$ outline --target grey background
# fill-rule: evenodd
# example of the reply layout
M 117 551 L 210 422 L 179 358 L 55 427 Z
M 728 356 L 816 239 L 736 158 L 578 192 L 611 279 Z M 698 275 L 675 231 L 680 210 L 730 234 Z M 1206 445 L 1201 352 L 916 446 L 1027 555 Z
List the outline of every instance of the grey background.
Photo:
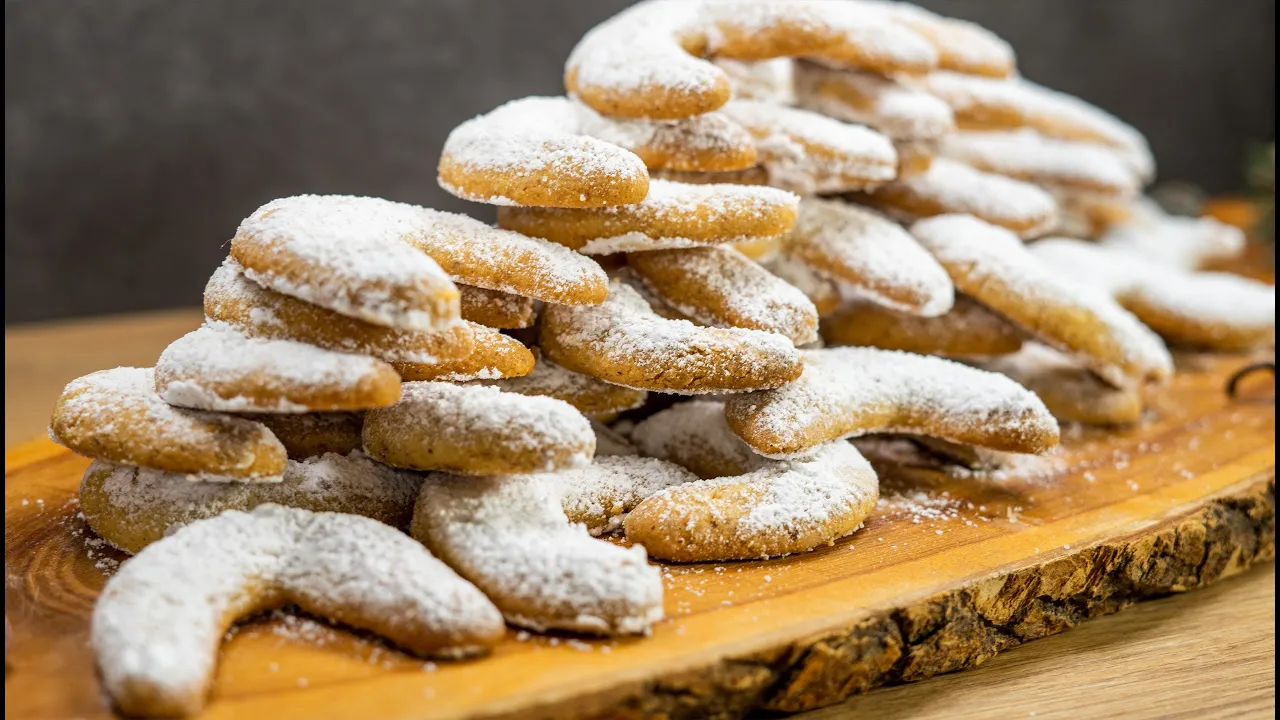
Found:
M 11 0 L 5 3 L 5 323 L 196 304 L 239 219 L 270 198 L 306 192 L 371 194 L 489 217 L 489 209 L 455 200 L 436 188 L 434 170 L 443 138 L 458 122 L 517 96 L 560 93 L 562 62 L 582 32 L 627 4 L 624 0 L 435 0 Z M 947 14 L 979 20 L 1014 43 L 1025 75 L 1105 106 L 1149 134 L 1165 178 L 1191 180 L 1217 192 L 1238 187 L 1244 142 L 1274 137 L 1275 7 L 1273 0 L 930 0 L 924 4 Z

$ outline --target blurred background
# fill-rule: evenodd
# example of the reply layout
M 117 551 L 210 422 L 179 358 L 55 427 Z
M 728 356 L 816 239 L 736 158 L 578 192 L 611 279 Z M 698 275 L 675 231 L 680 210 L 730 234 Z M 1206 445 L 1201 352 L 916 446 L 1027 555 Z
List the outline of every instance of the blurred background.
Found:
M 350 0 L 58 0 L 5 1 L 5 322 L 16 322 L 198 305 L 206 278 L 222 258 L 239 220 L 268 199 L 300 193 L 353 193 L 375 195 L 491 218 L 491 209 L 458 201 L 437 188 L 434 170 L 445 135 L 458 123 L 505 101 L 530 94 L 560 94 L 563 60 L 583 32 L 629 3 L 624 0 L 382 0 L 356 3 Z M 1275 124 L 1275 4 L 1273 0 L 924 0 L 920 3 L 942 13 L 978 21 L 1014 43 L 1025 76 L 1090 100 L 1134 124 L 1149 137 L 1159 162 L 1161 179 L 1189 181 L 1212 193 L 1237 192 L 1244 183 L 1245 152 L 1251 141 L 1273 141 Z

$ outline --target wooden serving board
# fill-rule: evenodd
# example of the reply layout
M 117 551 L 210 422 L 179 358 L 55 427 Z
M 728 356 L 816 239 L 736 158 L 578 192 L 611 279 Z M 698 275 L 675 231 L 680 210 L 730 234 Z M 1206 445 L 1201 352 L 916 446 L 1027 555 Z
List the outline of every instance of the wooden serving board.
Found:
M 281 613 L 242 625 L 224 647 L 215 694 L 204 717 L 323 718 L 737 716 L 757 707 L 791 712 L 825 705 L 881 684 L 914 680 L 974 665 L 1009 647 L 1059 631 L 1150 596 L 1200 587 L 1274 556 L 1274 380 L 1254 378 L 1242 398 L 1228 399 L 1224 380 L 1247 359 L 1182 356 L 1174 385 L 1157 400 L 1152 421 L 1128 431 L 1069 431 L 1055 472 L 995 481 L 924 473 L 883 483 L 884 501 L 863 530 L 811 554 L 765 561 L 667 567 L 665 620 L 649 638 L 604 641 L 512 633 L 489 659 L 432 665 L 393 650 L 374 639 Z M 6 717 L 109 717 L 95 679 L 86 630 L 94 599 L 122 555 L 103 546 L 78 517 L 76 489 L 86 461 L 40 439 L 6 454 L 6 608 L 15 628 L 6 677 Z

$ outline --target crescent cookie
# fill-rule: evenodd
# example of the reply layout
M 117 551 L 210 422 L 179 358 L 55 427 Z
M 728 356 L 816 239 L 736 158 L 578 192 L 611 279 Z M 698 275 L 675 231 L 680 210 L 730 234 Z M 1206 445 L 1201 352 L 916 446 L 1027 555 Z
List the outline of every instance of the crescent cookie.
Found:
M 1033 245 L 1030 252 L 1043 262 L 1111 296 L 1169 343 L 1180 346 L 1222 351 L 1243 351 L 1275 344 L 1275 291 L 1272 285 L 1229 273 L 1211 272 L 1190 272 L 1174 267 L 1154 263 L 1122 246 L 1090 243 L 1072 239 L 1052 238 Z
M 629 541 L 642 544 L 654 557 L 677 562 L 699 562 L 767 558 L 809 551 L 857 531 L 874 508 L 878 498 L 878 479 L 872 467 L 850 443 L 838 442 L 822 446 L 806 457 L 787 461 L 770 461 L 743 475 L 690 482 L 666 488 L 644 500 L 628 514 L 623 524 Z
M 920 86 L 949 104 L 952 108 L 959 126 L 968 129 L 985 130 L 1030 128 L 1047 137 L 1107 145 L 1119 151 L 1136 174 L 1145 181 L 1155 176 L 1155 162 L 1146 140 L 1139 131 L 1109 113 L 1078 98 L 1037 84 L 1020 77 L 998 79 L 941 71 L 920 78 Z
M 405 240 L 431 257 L 452 277 L 465 284 L 553 303 L 576 305 L 601 303 L 607 294 L 608 277 L 598 263 L 556 243 L 496 228 L 464 215 L 416 207 L 419 228 Z
M 881 132 L 896 142 L 933 142 L 954 131 L 955 122 L 950 106 L 927 92 L 904 85 L 886 77 L 872 73 L 830 68 L 816 63 L 801 61 L 796 63 L 795 80 L 797 99 L 800 106 L 845 122 L 864 124 Z
M 954 307 L 947 313 L 936 317 L 921 317 L 892 309 L 875 302 L 859 299 L 848 302 L 837 312 L 822 320 L 821 331 L 823 339 L 830 345 L 865 346 L 916 353 L 954 357 L 984 357 L 1005 355 L 1017 352 L 1023 345 L 1023 335 L 1018 328 L 965 295 L 956 295 Z
M 877 186 L 895 178 L 898 159 L 892 143 L 883 135 L 866 127 L 848 124 L 810 111 L 787 107 L 770 102 L 750 100 L 732 100 L 723 107 L 722 112 L 745 127 L 757 140 L 761 166 L 768 172 L 770 184 L 802 194 L 841 192 Z
M 921 34 L 931 42 L 938 52 L 938 69 L 998 78 L 1009 76 L 1015 72 L 1015 60 L 1013 48 L 1005 41 L 987 29 L 971 22 L 940 16 L 910 3 L 885 0 L 862 0 L 862 4 L 886 11 L 892 19 Z
M 1131 167 L 1112 150 L 1096 144 L 1048 138 L 1026 129 L 1016 131 L 994 132 L 961 132 L 950 135 L 941 142 L 941 154 L 983 171 L 1006 176 L 1058 191 L 1093 193 L 1122 198 L 1137 195 L 1142 183 Z
M 458 285 L 461 296 L 461 315 L 462 319 L 493 328 L 504 329 L 519 329 L 532 327 L 536 319 L 535 303 L 534 299 L 499 291 L 486 289 L 468 285 Z
M 682 314 L 701 324 L 714 327 L 733 327 L 760 330 L 783 335 L 799 346 L 817 339 L 818 316 L 815 307 L 800 290 L 773 275 L 732 247 L 713 246 L 709 247 L 632 253 L 628 257 L 628 266 L 659 298 Z
M 439 182 L 444 189 L 463 199 L 500 204 L 555 207 L 599 207 L 638 202 L 648 188 L 645 167 L 683 171 L 728 171 L 745 169 L 756 164 L 755 143 L 745 130 L 722 115 L 711 113 L 674 122 L 603 117 L 587 106 L 566 97 L 529 97 L 515 100 L 460 125 L 447 137 L 439 166 Z
M 801 370 L 800 354 L 786 337 L 772 333 L 738 328 L 705 328 L 683 320 L 669 320 L 656 314 L 636 291 L 616 280 L 611 286 L 611 296 L 603 305 L 588 307 L 549 306 L 544 310 L 539 343 L 547 357 L 565 368 L 613 383 L 636 389 L 685 394 L 739 392 L 780 386 L 798 377 Z
M 204 291 L 204 310 L 207 317 L 216 324 L 223 323 L 250 337 L 301 342 L 334 351 L 370 355 L 382 360 L 428 363 L 467 356 L 474 346 L 470 326 L 459 322 L 442 331 L 430 333 L 391 328 L 358 320 L 262 287 L 245 277 L 238 262 L 229 257 L 212 275 Z
M 953 160 L 938 157 L 933 159 L 928 169 L 921 174 L 905 177 L 880 187 L 874 193 L 857 195 L 855 199 L 883 211 L 904 222 L 938 215 L 956 213 L 972 215 L 986 222 L 1003 227 L 1024 238 L 1041 236 L 1056 224 L 1058 211 L 1056 202 L 1050 194 L 1034 185 L 978 170 Z
M 532 370 L 523 376 L 497 380 L 480 380 L 478 384 L 493 385 L 506 392 L 555 398 L 571 405 L 590 419 L 610 419 L 622 412 L 640 407 L 648 396 L 646 392 L 609 383 L 587 375 L 566 369 L 544 357 L 539 356 Z
M 574 48 L 565 66 L 565 85 L 569 93 L 606 116 L 680 119 L 717 110 L 729 100 L 732 88 L 725 71 L 700 57 L 757 60 L 786 56 L 810 56 L 841 64 L 881 72 L 925 72 L 937 65 L 937 50 L 919 34 L 854 4 L 757 0 L 750 2 L 709 2 L 682 0 L 649 0 L 627 9 L 590 30 Z
M 948 215 L 917 222 L 911 231 L 951 274 L 957 289 L 968 294 L 1045 343 L 1076 358 L 1113 385 L 1124 386 L 1168 380 L 1173 371 L 1173 361 L 1161 339 L 1108 296 L 1082 283 L 1082 278 L 1039 260 L 1014 234 L 969 216 Z
M 169 471 L 205 480 L 278 482 L 286 464 L 286 450 L 263 424 L 240 418 L 171 407 L 158 396 L 152 368 L 120 367 L 88 374 L 69 383 L 55 404 L 49 430 L 51 438 L 74 452 L 90 458 Z
M 231 256 L 239 262 L 248 278 L 264 287 L 372 324 L 408 330 L 429 331 L 444 329 L 459 319 L 459 292 L 436 262 L 404 245 L 401 239 L 413 229 L 412 213 L 407 207 L 377 198 L 331 195 L 307 195 L 278 199 L 263 206 L 242 222 L 231 244 Z
M 365 517 L 267 505 L 248 512 L 231 511 L 193 523 L 143 549 L 108 580 L 94 608 L 89 635 L 103 687 L 117 710 L 128 716 L 187 716 L 199 713 L 212 686 L 223 636 L 239 618 L 294 604 L 313 615 L 371 632 L 410 652 L 425 656 L 456 657 L 482 653 L 497 643 L 505 632 L 499 611 L 478 591 L 401 531 Z
M 560 630 L 606 635 L 647 634 L 652 624 L 662 618 L 662 580 L 659 567 L 648 565 L 643 547 L 625 548 L 591 537 L 582 525 L 571 524 L 562 507 L 560 480 L 554 475 L 501 475 L 476 478 L 434 472 L 426 477 L 414 514 L 410 534 L 482 590 L 497 605 L 509 623 L 537 631 Z
M 951 309 L 955 298 L 952 283 L 944 270 L 901 226 L 873 211 L 836 200 L 805 198 L 801 203 L 798 219 L 786 239 L 787 252 L 811 268 L 849 284 L 884 305 L 909 313 L 930 317 L 941 315 Z
M 643 500 L 665 488 L 697 480 L 696 476 L 679 466 L 656 458 L 632 456 L 597 456 L 592 465 L 583 468 L 559 471 L 552 476 L 560 488 L 562 508 L 570 523 L 583 524 L 591 536 L 600 536 L 620 529 L 625 516 Z
M 439 382 L 405 382 L 399 404 L 367 412 L 363 430 L 365 451 L 377 460 L 396 467 L 418 470 L 442 470 L 471 475 L 543 472 L 589 464 L 596 443 L 589 421 L 568 404 L 551 398 L 503 392 L 496 388 L 472 385 L 462 386 Z
M 247 511 L 264 504 L 272 503 L 319 512 L 340 512 L 366 516 L 397 528 L 407 528 L 422 481 L 420 476 L 376 463 L 357 451 L 346 456 L 331 454 L 288 462 L 280 483 L 223 483 L 189 482 L 180 474 L 96 461 L 85 471 L 79 493 L 81 511 L 91 529 L 114 546 L 133 555 L 181 526 L 231 510 Z
M 785 251 L 763 263 L 764 267 L 773 274 L 799 289 L 814 305 L 820 318 L 830 315 L 838 309 L 843 300 L 842 290 L 835 282 L 819 273 L 805 263 Z
M 1059 443 L 1058 425 L 1038 397 L 1006 377 L 939 358 L 868 348 L 837 348 L 805 351 L 805 370 L 799 380 L 778 389 L 731 397 L 726 401 L 726 418 L 730 428 L 760 454 L 775 458 L 797 457 L 822 443 L 871 433 L 912 433 L 1009 452 L 1042 453 Z
M 473 340 L 473 351 L 467 357 L 431 363 L 393 362 L 392 366 L 402 379 L 408 381 L 432 380 L 450 382 L 463 382 L 472 380 L 510 378 L 526 375 L 534 369 L 535 358 L 532 352 L 517 340 L 492 328 L 470 323 Z
M 264 425 L 274 434 L 284 447 L 290 460 L 301 460 L 330 453 L 345 455 L 362 448 L 363 412 L 333 412 L 329 413 L 286 414 L 271 413 L 263 414 L 244 414 L 245 418 L 259 422 Z
M 391 405 L 400 397 L 399 377 L 390 365 L 372 357 L 334 352 L 292 341 L 248 338 L 224 326 L 219 328 L 204 326 L 171 343 L 157 360 L 155 370 L 156 392 L 168 404 L 195 409 L 230 412 L 285 413 L 354 410 Z
M 1006 375 L 1033 392 L 1042 400 L 1053 415 L 1063 422 L 1073 422 L 1091 425 L 1122 425 L 1136 423 L 1141 419 L 1144 407 L 1142 394 L 1133 388 L 1117 388 L 1105 382 L 1076 362 L 1044 345 L 1029 344 L 1016 354 L 982 363 L 983 368 Z
M 745 61 L 722 58 L 713 59 L 713 63 L 724 71 L 729 80 L 732 98 L 774 102 L 783 105 L 795 105 L 793 72 L 794 61 L 787 56 L 759 61 Z
M 1124 249 L 1155 263 L 1190 271 L 1199 269 L 1207 263 L 1238 257 L 1245 250 L 1246 238 L 1240 229 L 1209 217 L 1192 218 L 1169 215 L 1153 201 L 1142 198 L 1130 204 L 1131 216 L 1128 220 L 1113 227 L 1101 238 L 1100 245 L 1107 248 Z
M 795 222 L 798 196 L 776 188 L 721 184 L 694 185 L 653 180 L 646 199 L 635 204 L 599 209 L 526 208 L 506 207 L 499 209 L 498 220 L 502 227 L 526 235 L 548 239 L 587 255 L 687 247 L 734 242 L 780 235 Z
M 725 419 L 724 402 L 705 400 L 694 400 L 676 404 L 637 423 L 630 437 L 643 455 L 669 461 L 686 469 L 702 479 L 742 475 L 760 467 L 768 462 L 729 429 Z

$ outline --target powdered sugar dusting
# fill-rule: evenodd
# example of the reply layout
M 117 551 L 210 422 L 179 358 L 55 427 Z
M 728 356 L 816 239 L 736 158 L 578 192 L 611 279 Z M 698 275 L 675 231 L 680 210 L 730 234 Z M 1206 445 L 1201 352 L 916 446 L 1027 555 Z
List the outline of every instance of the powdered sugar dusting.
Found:
M 307 412 L 307 406 L 290 398 L 300 391 L 304 396 L 318 387 L 339 395 L 355 392 L 362 384 L 374 382 L 380 370 L 390 368 L 380 361 L 367 356 L 332 352 L 299 342 L 248 338 L 223 325 L 217 328 L 206 326 L 189 333 L 168 346 L 158 359 L 156 367 L 157 390 L 166 402 L 183 407 L 231 412 Z M 229 393 L 236 387 L 254 389 L 251 396 Z
M 375 324 L 418 330 L 436 330 L 458 320 L 458 294 L 437 263 L 405 246 L 400 240 L 412 229 L 412 218 L 404 206 L 376 198 L 332 195 L 303 195 L 275 200 L 257 210 L 240 224 L 232 251 L 245 267 L 246 276 L 265 287 Z M 292 261 L 282 268 L 250 261 L 260 251 Z
M 971 213 L 992 222 L 1019 227 L 1021 236 L 1032 237 L 1042 234 L 1057 222 L 1057 203 L 1050 194 L 1030 184 L 982 171 L 946 158 L 934 158 L 928 170 L 919 174 L 900 178 L 888 187 L 937 206 L 947 213 Z M 897 210 L 891 204 L 882 209 L 907 221 L 916 219 L 907 211 Z
M 89 448 L 112 447 L 111 451 L 97 458 L 144 466 L 161 454 L 171 459 L 189 454 L 197 458 L 212 454 L 215 447 L 224 466 L 217 470 L 193 466 L 199 460 L 190 460 L 182 470 L 200 480 L 278 482 L 279 475 L 252 474 L 249 470 L 259 462 L 258 449 L 285 457 L 284 449 L 264 425 L 241 418 L 175 408 L 164 402 L 156 392 L 152 368 L 120 367 L 93 373 L 77 379 L 67 385 L 56 409 L 50 432 L 52 438 L 78 452 L 90 452 Z M 233 478 L 224 475 L 232 473 L 244 474 Z
M 922 79 L 922 86 L 951 105 L 960 121 L 970 120 L 976 126 L 990 126 L 995 118 L 1016 118 L 1019 126 L 1029 126 L 1048 136 L 1071 140 L 1100 142 L 1120 149 L 1137 174 L 1145 179 L 1154 175 L 1154 160 L 1144 137 L 1136 129 L 1103 110 L 1071 95 L 1047 88 L 1020 77 L 995 79 L 944 71 L 930 73 Z
M 609 415 L 640 407 L 644 402 L 648 393 L 623 388 L 584 374 L 571 371 L 539 355 L 533 370 L 527 375 L 494 381 L 480 381 L 480 384 L 493 385 L 507 392 L 556 398 L 572 405 L 587 416 Z
M 834 192 L 865 188 L 893 179 L 896 174 L 897 154 L 888 138 L 866 127 L 847 124 L 819 114 L 763 101 L 733 100 L 725 105 L 722 111 L 743 125 L 758 138 L 761 162 L 769 172 L 770 182 L 801 193 Z
M 554 476 L 562 491 L 562 506 L 570 521 L 584 524 L 592 535 L 597 536 L 618 530 L 628 512 L 646 498 L 665 488 L 696 480 L 696 476 L 679 466 L 654 457 L 622 456 L 596 457 L 592 465 L 584 468 L 562 471 Z
M 415 512 L 411 533 L 492 598 L 511 624 L 539 631 L 560 629 L 603 634 L 647 633 L 652 623 L 662 617 L 662 584 L 659 569 L 648 564 L 643 547 L 625 548 L 591 538 L 583 525 L 571 524 L 562 509 L 562 486 L 554 474 L 469 477 L 432 473 L 426 479 Z
M 949 311 L 954 303 L 954 290 L 947 272 L 900 225 L 868 209 L 838 201 L 808 198 L 802 201 L 797 221 L 788 237 L 789 252 L 799 257 L 812 267 L 851 284 L 882 305 L 927 317 L 936 317 Z M 908 305 L 899 299 L 904 292 L 915 301 Z
M 299 461 L 288 461 L 281 483 L 226 483 L 187 482 L 178 474 L 95 461 L 86 472 L 81 492 L 82 508 L 89 524 L 102 535 L 99 515 L 123 514 L 132 528 L 129 535 L 143 536 L 148 543 L 192 522 L 217 515 L 228 510 L 248 510 L 268 502 L 315 511 L 350 512 L 406 528 L 422 481 L 419 475 L 386 467 L 355 451 L 346 456 L 329 453 Z M 120 548 L 130 552 L 140 549 L 109 538 Z
M 762 453 L 776 458 L 807 451 L 818 438 L 834 440 L 872 433 L 902 432 L 1003 449 L 1011 442 L 1045 449 L 1057 442 L 1057 424 L 1039 398 L 1008 378 L 939 358 L 871 348 L 835 348 L 805 351 L 805 368 L 800 380 L 778 389 L 728 399 L 726 411 L 736 432 L 751 442 L 749 433 L 765 435 L 790 451 Z
M 798 62 L 796 66 L 795 82 L 798 101 L 802 107 L 848 123 L 860 123 L 876 129 L 896 141 L 933 141 L 952 131 L 955 125 L 953 113 L 946 103 L 927 93 L 874 73 L 829 68 L 812 62 Z
M 716 356 L 732 353 L 724 362 L 748 363 L 759 370 L 788 364 L 797 352 L 788 339 L 775 333 L 737 328 L 719 329 L 701 328 L 688 321 L 666 319 L 656 314 L 637 292 L 621 282 L 615 281 L 610 285 L 610 298 L 601 306 L 578 308 L 557 307 L 547 310 L 563 317 L 557 324 L 560 334 L 556 341 L 562 346 L 575 348 L 607 363 L 642 368 L 660 375 L 677 372 L 689 372 L 704 379 L 723 373 L 725 369 L 713 367 Z M 664 392 L 696 394 L 731 391 L 726 387 L 663 387 Z
M 1008 287 L 1028 312 L 1035 312 L 1038 303 L 1068 309 L 1079 317 L 1089 317 L 1106 331 L 1105 335 L 1082 338 L 1071 327 L 1027 328 L 1048 344 L 1080 359 L 1112 384 L 1126 386 L 1149 378 L 1158 379 L 1172 374 L 1172 359 L 1161 339 L 1103 292 L 1080 282 L 1081 278 L 1064 272 L 1041 261 L 1012 233 L 969 216 L 946 215 L 919 221 L 911 229 L 914 236 L 946 266 L 964 267 L 969 282 L 979 285 L 999 284 Z M 1106 352 L 1090 352 L 1088 347 L 1104 347 Z M 1120 360 L 1122 367 L 1112 364 L 1112 355 Z M 1129 372 L 1136 372 L 1143 377 L 1130 377 Z
M 392 641 L 416 652 L 474 651 L 502 634 L 501 618 L 485 597 L 404 534 L 368 518 L 266 505 L 248 513 L 233 511 L 194 523 L 139 553 L 108 581 L 94 609 L 90 635 L 104 687 L 126 713 L 136 712 L 130 701 L 182 715 L 198 712 L 215 666 L 226 620 L 248 611 L 294 602 L 352 624 L 374 624 Z M 450 638 L 455 645 L 448 648 L 422 642 L 433 635 Z M 142 697 L 134 694 L 139 686 L 149 689 Z
M 1085 187 L 1092 190 L 1122 196 L 1131 196 L 1139 192 L 1141 181 L 1130 167 L 1112 150 L 1095 144 L 1047 138 L 1031 130 L 1019 130 L 1008 132 L 964 132 L 952 134 L 943 140 L 941 147 L 942 154 L 986 171 L 1013 177 L 1037 184 L 1058 187 Z
M 1130 205 L 1131 217 L 1125 222 L 1112 226 L 1100 241 L 1101 246 L 1127 249 L 1149 261 L 1193 271 L 1209 261 L 1237 257 L 1244 249 L 1246 240 L 1243 231 L 1209 217 L 1194 218 L 1169 215 L 1150 199 L 1141 198 Z
M 704 400 L 695 400 L 677 404 L 653 415 L 637 424 L 631 434 L 631 439 L 644 455 L 670 461 L 686 468 L 703 478 L 744 474 L 762 466 L 768 461 L 734 434 L 725 422 L 724 402 Z
M 614 178 L 619 180 L 646 176 L 644 162 L 633 153 L 608 141 L 590 137 L 580 129 L 581 114 L 566 98 L 530 97 L 509 102 L 488 113 L 462 123 L 450 133 L 444 145 L 443 156 L 448 160 L 470 170 L 480 170 L 532 180 L 548 173 L 578 175 L 604 180 Z M 445 190 L 465 199 L 492 202 L 492 199 L 477 197 L 466 191 L 441 183 Z
M 715 246 L 660 254 L 634 257 L 631 267 L 655 294 L 682 314 L 702 324 L 715 327 L 746 327 L 785 335 L 799 346 L 817 339 L 817 312 L 812 303 L 800 290 L 772 274 L 732 247 Z

